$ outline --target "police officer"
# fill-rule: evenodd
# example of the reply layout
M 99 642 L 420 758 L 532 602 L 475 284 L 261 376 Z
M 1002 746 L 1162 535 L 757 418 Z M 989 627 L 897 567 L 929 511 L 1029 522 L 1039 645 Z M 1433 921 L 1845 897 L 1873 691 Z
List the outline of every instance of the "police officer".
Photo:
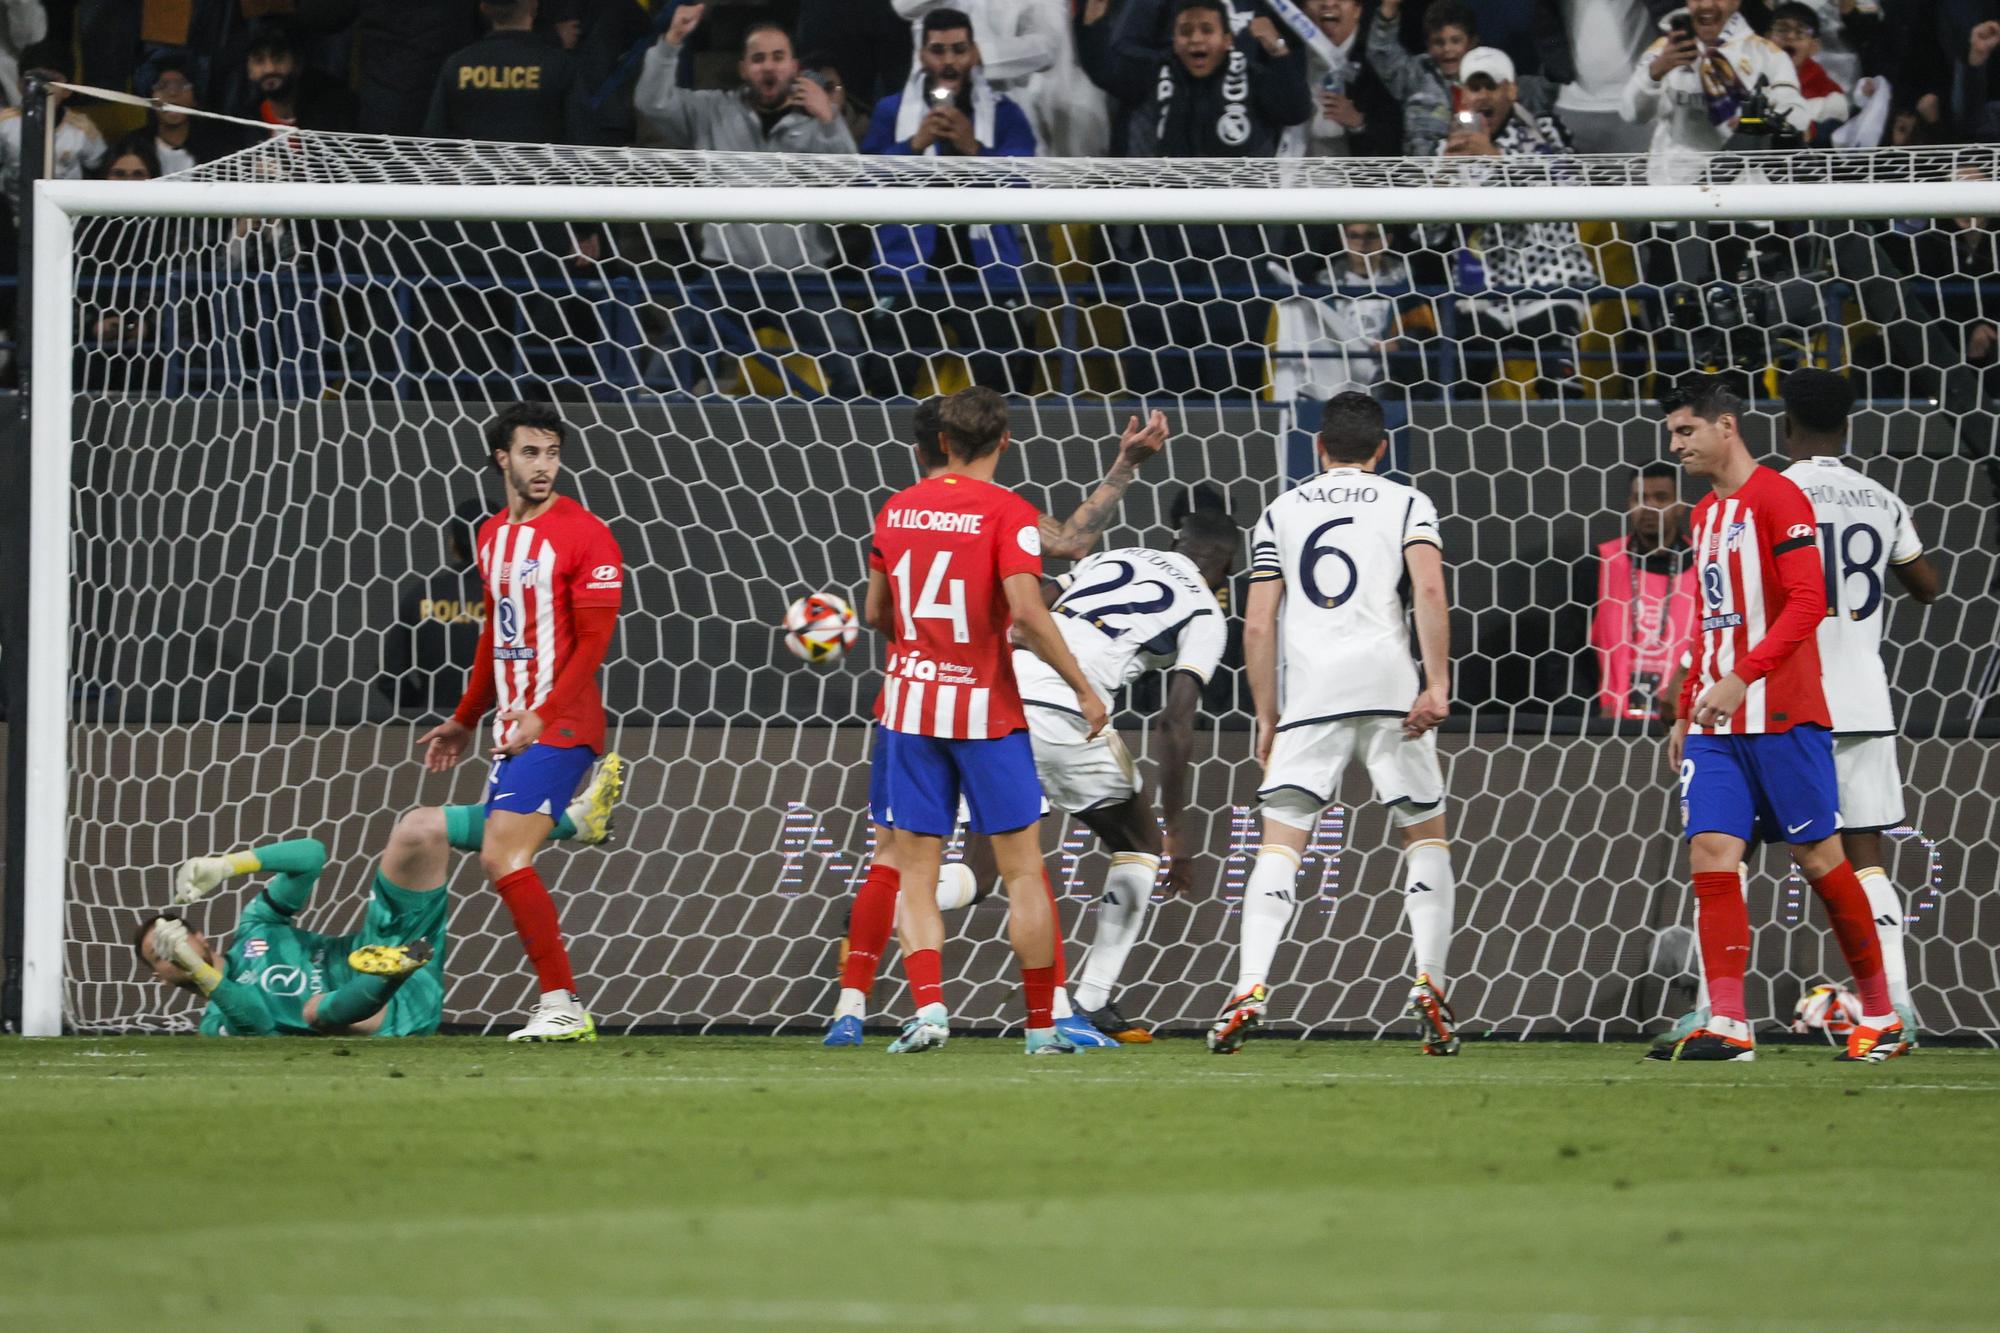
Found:
M 479 8 L 491 27 L 488 35 L 451 55 L 442 66 L 424 129 L 429 137 L 532 143 L 588 143 L 592 138 L 573 59 L 568 52 L 534 34 L 538 0 L 480 0 Z

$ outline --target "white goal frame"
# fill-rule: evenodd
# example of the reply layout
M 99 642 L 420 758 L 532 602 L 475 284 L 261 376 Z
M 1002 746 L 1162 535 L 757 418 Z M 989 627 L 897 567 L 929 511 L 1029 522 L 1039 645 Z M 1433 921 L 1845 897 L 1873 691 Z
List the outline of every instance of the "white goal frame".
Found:
M 171 179 L 137 186 L 121 182 L 39 181 L 33 187 L 31 487 L 28 653 L 25 897 L 22 931 L 23 1034 L 52 1037 L 62 1032 L 70 781 L 70 680 L 75 233 L 77 219 L 95 216 L 562 223 L 578 219 L 651 223 L 773 222 L 990 224 L 994 223 L 1197 224 L 1322 223 L 1358 218 L 1397 224 L 1552 220 L 1621 222 L 1844 221 L 1908 217 L 2000 216 L 2000 180 L 1849 180 L 1733 184 L 1312 187 L 1277 185 L 1270 188 L 1110 187 L 941 188 L 888 185 L 863 188 L 813 188 L 810 181 L 719 186 L 537 186 L 188 181 Z M 1120 171 L 1137 173 L 1157 165 L 1162 179 L 1186 179 L 1189 162 L 1119 162 Z M 1038 161 L 1035 177 L 1069 166 L 1100 178 L 1107 163 Z M 1435 164 L 1383 163 L 1384 180 L 1409 167 Z

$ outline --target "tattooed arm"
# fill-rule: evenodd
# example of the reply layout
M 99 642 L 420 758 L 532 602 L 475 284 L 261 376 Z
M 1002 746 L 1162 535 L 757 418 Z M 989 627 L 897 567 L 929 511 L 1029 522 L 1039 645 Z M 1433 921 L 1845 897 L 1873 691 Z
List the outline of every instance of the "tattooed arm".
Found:
M 1142 428 L 1136 415 L 1130 418 L 1121 438 L 1118 458 L 1101 483 L 1061 525 L 1045 514 L 1039 520 L 1039 532 L 1044 556 L 1075 560 L 1087 555 L 1114 518 L 1120 499 L 1144 462 L 1162 449 L 1168 436 L 1165 414 L 1155 410 Z

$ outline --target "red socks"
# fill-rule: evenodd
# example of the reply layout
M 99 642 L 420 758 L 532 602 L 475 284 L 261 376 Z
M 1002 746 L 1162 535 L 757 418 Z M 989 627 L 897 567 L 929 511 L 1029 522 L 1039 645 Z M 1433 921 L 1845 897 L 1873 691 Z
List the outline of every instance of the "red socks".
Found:
M 943 1003 L 941 980 L 941 956 L 937 950 L 924 950 L 904 955 L 904 967 L 910 988 L 913 1007 L 920 1009 L 927 1005 Z
M 872 989 L 880 959 L 893 932 L 896 904 L 900 881 L 900 871 L 890 867 L 874 865 L 856 894 L 851 914 L 848 937 L 849 951 L 842 969 L 841 987 L 867 993 Z
M 1751 939 L 1750 925 L 1739 876 L 1732 872 L 1696 872 L 1693 876 L 1698 935 L 1703 970 L 1708 986 L 1711 1013 L 1715 1016 L 1748 1022 L 1743 990 Z M 1870 922 L 1863 899 L 1863 921 Z
M 575 983 L 553 901 L 535 869 L 529 866 L 496 880 L 495 888 L 511 914 L 516 932 L 539 979 L 541 992 L 575 991 Z
M 1058 967 L 1051 966 L 1040 968 L 1021 968 L 1021 975 L 1026 998 L 1027 1028 L 1040 1029 L 1052 1027 L 1054 1020 L 1052 1013 L 1054 990 L 1057 984 Z
M 1826 908 L 1833 931 L 1854 978 L 1864 1015 L 1878 1018 L 1894 1011 L 1884 971 L 1880 941 L 1863 887 L 1849 862 L 1844 861 L 1811 886 Z

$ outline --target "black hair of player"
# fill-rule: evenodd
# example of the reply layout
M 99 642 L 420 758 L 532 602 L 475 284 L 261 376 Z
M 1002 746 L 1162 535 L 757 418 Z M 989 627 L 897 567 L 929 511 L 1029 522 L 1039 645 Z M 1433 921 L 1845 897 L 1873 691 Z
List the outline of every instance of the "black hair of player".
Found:
M 969 40 L 976 40 L 971 19 L 965 12 L 954 8 L 937 8 L 926 13 L 922 21 L 921 33 L 926 40 L 933 32 L 965 30 Z
M 181 914 L 176 908 L 145 914 L 131 938 L 131 942 L 136 958 L 141 969 L 149 972 L 152 967 L 152 960 L 148 959 L 144 950 L 144 942 L 148 934 L 156 924 L 163 920 L 181 920 Z
M 1681 473 L 1681 469 L 1673 463 L 1665 461 L 1653 461 L 1645 464 L 1638 469 L 1634 475 L 1633 480 L 1639 483 L 1652 480 L 1665 480 L 1672 481 L 1678 489 Z
M 940 412 L 943 441 L 952 458 L 963 464 L 969 464 L 997 452 L 1008 431 L 1008 411 L 1005 398 L 995 390 L 984 386 L 972 386 L 954 393 L 944 400 Z
M 1212 583 L 1224 582 L 1233 571 L 1236 559 L 1242 545 L 1242 529 L 1227 511 L 1196 507 L 1179 522 L 1173 549 L 1195 562 Z
M 497 469 L 500 465 L 492 455 L 510 450 L 516 430 L 524 428 L 543 431 L 554 435 L 559 447 L 566 447 L 569 441 L 569 428 L 555 407 L 548 402 L 516 402 L 502 410 L 487 427 L 485 434 L 489 460 Z
M 1711 423 L 1717 422 L 1725 415 L 1735 416 L 1740 425 L 1747 406 L 1746 400 L 1724 376 L 1697 372 L 1684 377 L 1661 395 L 1659 402 L 1663 417 L 1685 408 L 1698 418 Z
M 1383 410 L 1380 404 L 1366 393 L 1346 390 L 1325 402 L 1317 444 L 1325 457 L 1336 465 L 1365 463 L 1372 459 L 1386 435 Z
M 1177 20 L 1181 14 L 1194 10 L 1207 10 L 1220 15 L 1226 28 L 1229 14 L 1226 0 L 1176 0 L 1173 9 L 1173 17 Z
M 1772 25 L 1787 20 L 1797 23 L 1816 37 L 1820 35 L 1820 18 L 1812 7 L 1797 0 L 1789 0 L 1776 6 L 1770 12 L 1770 21 Z
M 942 430 L 941 410 L 944 399 L 940 396 L 934 396 L 919 403 L 912 416 L 912 441 L 920 469 L 926 474 L 945 468 L 949 460 L 940 438 Z
M 739 59 L 747 59 L 749 52 L 749 44 L 754 37 L 765 32 L 776 32 L 786 37 L 789 46 L 792 40 L 790 31 L 785 25 L 774 20 L 765 19 L 751 23 L 743 34 L 739 51 Z
M 1226 497 L 1219 489 L 1207 482 L 1186 487 L 1174 501 L 1169 512 L 1169 525 L 1177 529 L 1191 513 L 1204 510 L 1227 514 L 1228 508 Z
M 302 47 L 296 32 L 290 24 L 280 19 L 268 18 L 259 20 L 252 28 L 243 49 L 245 59 L 261 55 L 276 57 L 285 55 L 302 60 Z
M 478 7 L 490 23 L 518 22 L 524 15 L 529 6 L 530 0 L 478 0 Z
M 1833 371 L 1816 368 L 1801 368 L 1788 375 L 1781 384 L 1781 393 L 1788 415 L 1798 426 L 1815 435 L 1836 436 L 1844 433 L 1855 401 L 1855 390 L 1845 377 Z
M 1476 17 L 1471 9 L 1457 0 L 1435 0 L 1425 10 L 1423 24 L 1427 39 L 1448 27 L 1458 27 L 1464 31 L 1475 46 L 1478 40 L 1478 27 Z

